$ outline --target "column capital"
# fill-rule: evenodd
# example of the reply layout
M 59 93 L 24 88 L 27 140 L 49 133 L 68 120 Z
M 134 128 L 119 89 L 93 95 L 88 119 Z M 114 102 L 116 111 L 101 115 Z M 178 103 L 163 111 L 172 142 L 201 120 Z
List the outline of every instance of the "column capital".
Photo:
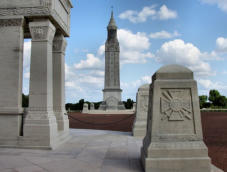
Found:
M 53 52 L 55 52 L 64 53 L 66 49 L 67 43 L 67 42 L 63 34 L 59 33 L 60 34 L 56 34 L 53 41 Z
M 44 19 L 46 20 L 36 20 L 32 22 L 29 23 L 29 28 L 31 33 L 32 41 L 47 41 L 52 42 L 55 34 L 56 29 L 55 26 L 51 23 L 49 19 Z
M 23 26 L 24 22 L 24 17 L 22 16 L 3 16 L 5 17 L 0 17 L 0 27 L 4 27 L 15 26 Z

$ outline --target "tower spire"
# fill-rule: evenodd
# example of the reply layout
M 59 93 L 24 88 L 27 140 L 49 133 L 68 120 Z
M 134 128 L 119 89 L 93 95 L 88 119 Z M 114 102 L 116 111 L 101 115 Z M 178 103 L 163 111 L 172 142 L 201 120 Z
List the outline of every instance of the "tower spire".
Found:
M 112 7 L 111 16 L 108 26 L 108 30 L 109 28 L 112 29 L 110 28 L 117 29 L 116 23 L 114 17 L 113 11 L 113 7 L 112 5 L 111 9 Z

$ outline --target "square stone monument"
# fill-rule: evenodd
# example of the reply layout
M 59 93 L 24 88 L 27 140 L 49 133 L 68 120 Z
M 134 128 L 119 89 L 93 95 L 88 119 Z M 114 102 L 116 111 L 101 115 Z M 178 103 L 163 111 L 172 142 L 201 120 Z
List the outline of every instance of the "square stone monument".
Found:
M 147 119 L 148 109 L 149 91 L 149 84 L 143 84 L 138 90 L 136 98 L 136 115 L 133 127 L 133 136 L 140 137 L 144 137 L 146 135 Z
M 177 65 L 170 65 L 160 68 L 152 77 L 152 84 L 150 85 L 148 114 L 147 125 L 147 134 L 143 141 L 143 146 L 141 149 L 141 157 L 143 166 L 146 172 L 211 172 L 212 170 L 211 160 L 208 156 L 208 150 L 203 141 L 198 93 L 197 92 L 197 84 L 193 77 L 193 72 L 187 68 Z

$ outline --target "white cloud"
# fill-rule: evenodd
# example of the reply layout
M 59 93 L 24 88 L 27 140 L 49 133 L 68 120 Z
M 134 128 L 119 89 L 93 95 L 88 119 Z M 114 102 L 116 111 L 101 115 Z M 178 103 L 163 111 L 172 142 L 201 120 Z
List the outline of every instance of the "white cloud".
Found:
M 216 50 L 219 52 L 227 52 L 227 38 L 220 37 L 216 39 Z
M 148 58 L 152 58 L 153 56 L 153 54 L 148 51 L 150 44 L 148 36 L 146 36 L 146 34 L 139 32 L 135 33 L 135 34 L 128 30 L 123 29 L 119 29 L 118 32 L 118 37 L 120 45 L 120 47 L 121 53 L 120 51 L 121 64 L 130 63 L 145 63 L 147 59 Z
M 172 33 L 170 33 L 164 30 L 161 30 L 163 31 L 152 33 L 149 34 L 150 38 L 155 39 L 168 39 L 180 36 L 180 34 L 176 31 L 175 31 Z
M 101 100 L 103 85 L 104 87 L 104 73 L 103 69 L 87 68 L 86 69 L 88 70 L 84 70 L 76 69 L 75 65 L 70 66 L 66 64 L 65 67 L 65 76 L 66 96 L 68 100 L 78 100 L 82 98 L 86 100 L 93 101 L 99 101 Z
M 29 86 L 30 70 L 30 65 L 31 49 L 31 40 L 27 40 L 24 42 L 23 53 L 23 93 L 27 95 L 28 93 L 29 95 Z
M 219 8 L 223 11 L 227 12 L 227 1 L 225 0 L 200 0 L 204 3 L 211 4 L 216 4 L 218 7 Z
M 142 76 L 142 77 L 136 80 L 129 82 L 121 82 L 121 88 L 123 89 L 124 95 L 123 97 L 124 99 L 131 98 L 134 100 L 136 100 L 136 93 L 139 87 L 143 85 L 144 84 L 150 84 L 151 82 L 151 76 Z
M 201 53 L 199 49 L 192 44 L 190 43 L 186 43 L 182 40 L 180 39 L 176 39 L 176 40 L 165 42 L 157 52 L 156 55 L 156 59 L 160 62 L 164 64 L 178 64 L 186 66 L 196 73 L 196 75 L 200 75 L 207 76 L 213 75 L 214 73 L 211 69 L 210 65 L 206 62 L 203 59 L 204 53 Z
M 138 33 L 133 33 L 129 30 L 123 29 L 119 29 L 118 32 L 118 38 L 120 46 L 120 58 L 121 64 L 132 63 L 144 63 L 148 60 L 147 59 L 154 57 L 152 53 L 148 51 L 150 47 L 150 43 L 149 38 L 145 33 L 137 32 Z M 98 50 L 97 53 L 97 57 L 98 55 L 100 60 L 104 54 L 105 50 L 105 45 L 101 45 Z M 85 61 L 81 61 L 80 64 L 76 64 L 77 68 L 83 64 L 81 63 L 85 64 L 87 62 Z M 95 65 L 94 63 L 92 66 Z
M 172 10 L 168 9 L 166 5 L 162 5 L 160 8 L 159 13 L 158 11 L 158 16 L 160 20 L 164 20 L 173 19 L 177 18 L 177 12 Z
M 66 95 L 68 99 L 75 99 L 84 98 L 91 101 L 98 101 L 102 100 L 102 90 L 104 86 L 104 58 L 103 60 L 105 49 L 105 45 L 101 45 L 98 49 L 96 55 L 92 54 L 87 54 L 85 60 L 81 60 L 79 63 L 71 65 L 72 66 L 65 65 L 66 77 Z M 138 32 L 133 34 L 131 31 L 123 29 L 118 29 L 118 39 L 120 43 L 120 64 L 133 63 L 146 63 L 147 59 L 153 57 L 153 54 L 148 51 L 150 46 L 149 38 L 146 34 Z M 137 81 L 137 85 L 138 84 L 141 84 L 150 80 L 146 77 L 144 77 Z M 132 84 L 136 85 L 136 83 Z M 96 95 L 95 97 L 92 95 Z M 127 93 L 124 94 L 128 95 Z
M 30 77 L 30 72 L 26 72 L 25 74 L 24 72 L 24 77 L 25 79 L 29 79 Z
M 120 29 L 118 31 L 118 37 L 120 44 L 121 47 L 128 49 L 141 50 L 145 50 L 149 48 L 150 46 L 149 38 L 147 37 L 145 33 L 138 32 L 135 34 L 133 34 L 130 30 Z
M 198 82 L 201 86 L 208 90 L 214 89 L 219 90 L 227 90 L 227 85 L 220 82 L 212 82 L 211 80 L 207 79 L 199 79 Z
M 100 56 L 104 55 L 105 49 L 105 45 L 101 45 L 98 50 L 97 55 Z
M 124 12 L 119 15 L 119 18 L 123 19 L 127 19 L 131 22 L 133 23 L 137 23 L 146 22 L 147 18 L 151 16 L 154 16 L 156 14 L 156 10 L 153 8 L 156 6 L 146 6 L 148 7 L 144 7 L 140 12 L 131 10 L 128 10 Z
M 26 41 L 28 42 L 24 42 L 24 54 L 23 59 L 24 57 L 23 61 L 24 59 L 23 63 L 23 67 L 26 68 L 30 67 L 30 63 L 31 49 L 31 41 Z
M 119 18 L 124 19 L 126 19 L 133 23 L 139 23 L 146 22 L 148 18 L 154 19 L 165 20 L 177 18 L 177 12 L 169 9 L 168 8 L 166 5 L 162 5 L 159 10 L 156 9 L 156 5 L 152 5 L 154 6 L 145 6 L 140 12 L 133 10 L 128 10 L 124 12 L 119 15 Z
M 92 54 L 87 54 L 86 59 L 87 60 L 81 60 L 80 63 L 74 65 L 75 68 L 78 69 L 102 69 L 104 64 L 103 63 L 100 59 L 96 57 Z

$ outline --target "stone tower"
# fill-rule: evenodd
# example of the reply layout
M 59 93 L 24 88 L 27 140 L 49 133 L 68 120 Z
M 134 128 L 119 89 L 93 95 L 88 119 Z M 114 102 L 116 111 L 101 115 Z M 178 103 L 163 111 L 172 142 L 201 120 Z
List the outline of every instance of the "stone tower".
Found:
M 105 80 L 103 94 L 103 102 L 100 107 L 100 109 L 105 110 L 109 110 L 107 109 L 113 110 L 117 110 L 124 109 L 124 105 L 121 101 L 121 94 L 122 90 L 120 88 L 120 81 L 119 56 L 120 52 L 119 43 L 117 37 L 117 27 L 113 16 L 113 12 L 112 10 L 110 22 L 107 27 L 108 33 L 107 42 L 106 40 L 105 47 Z

